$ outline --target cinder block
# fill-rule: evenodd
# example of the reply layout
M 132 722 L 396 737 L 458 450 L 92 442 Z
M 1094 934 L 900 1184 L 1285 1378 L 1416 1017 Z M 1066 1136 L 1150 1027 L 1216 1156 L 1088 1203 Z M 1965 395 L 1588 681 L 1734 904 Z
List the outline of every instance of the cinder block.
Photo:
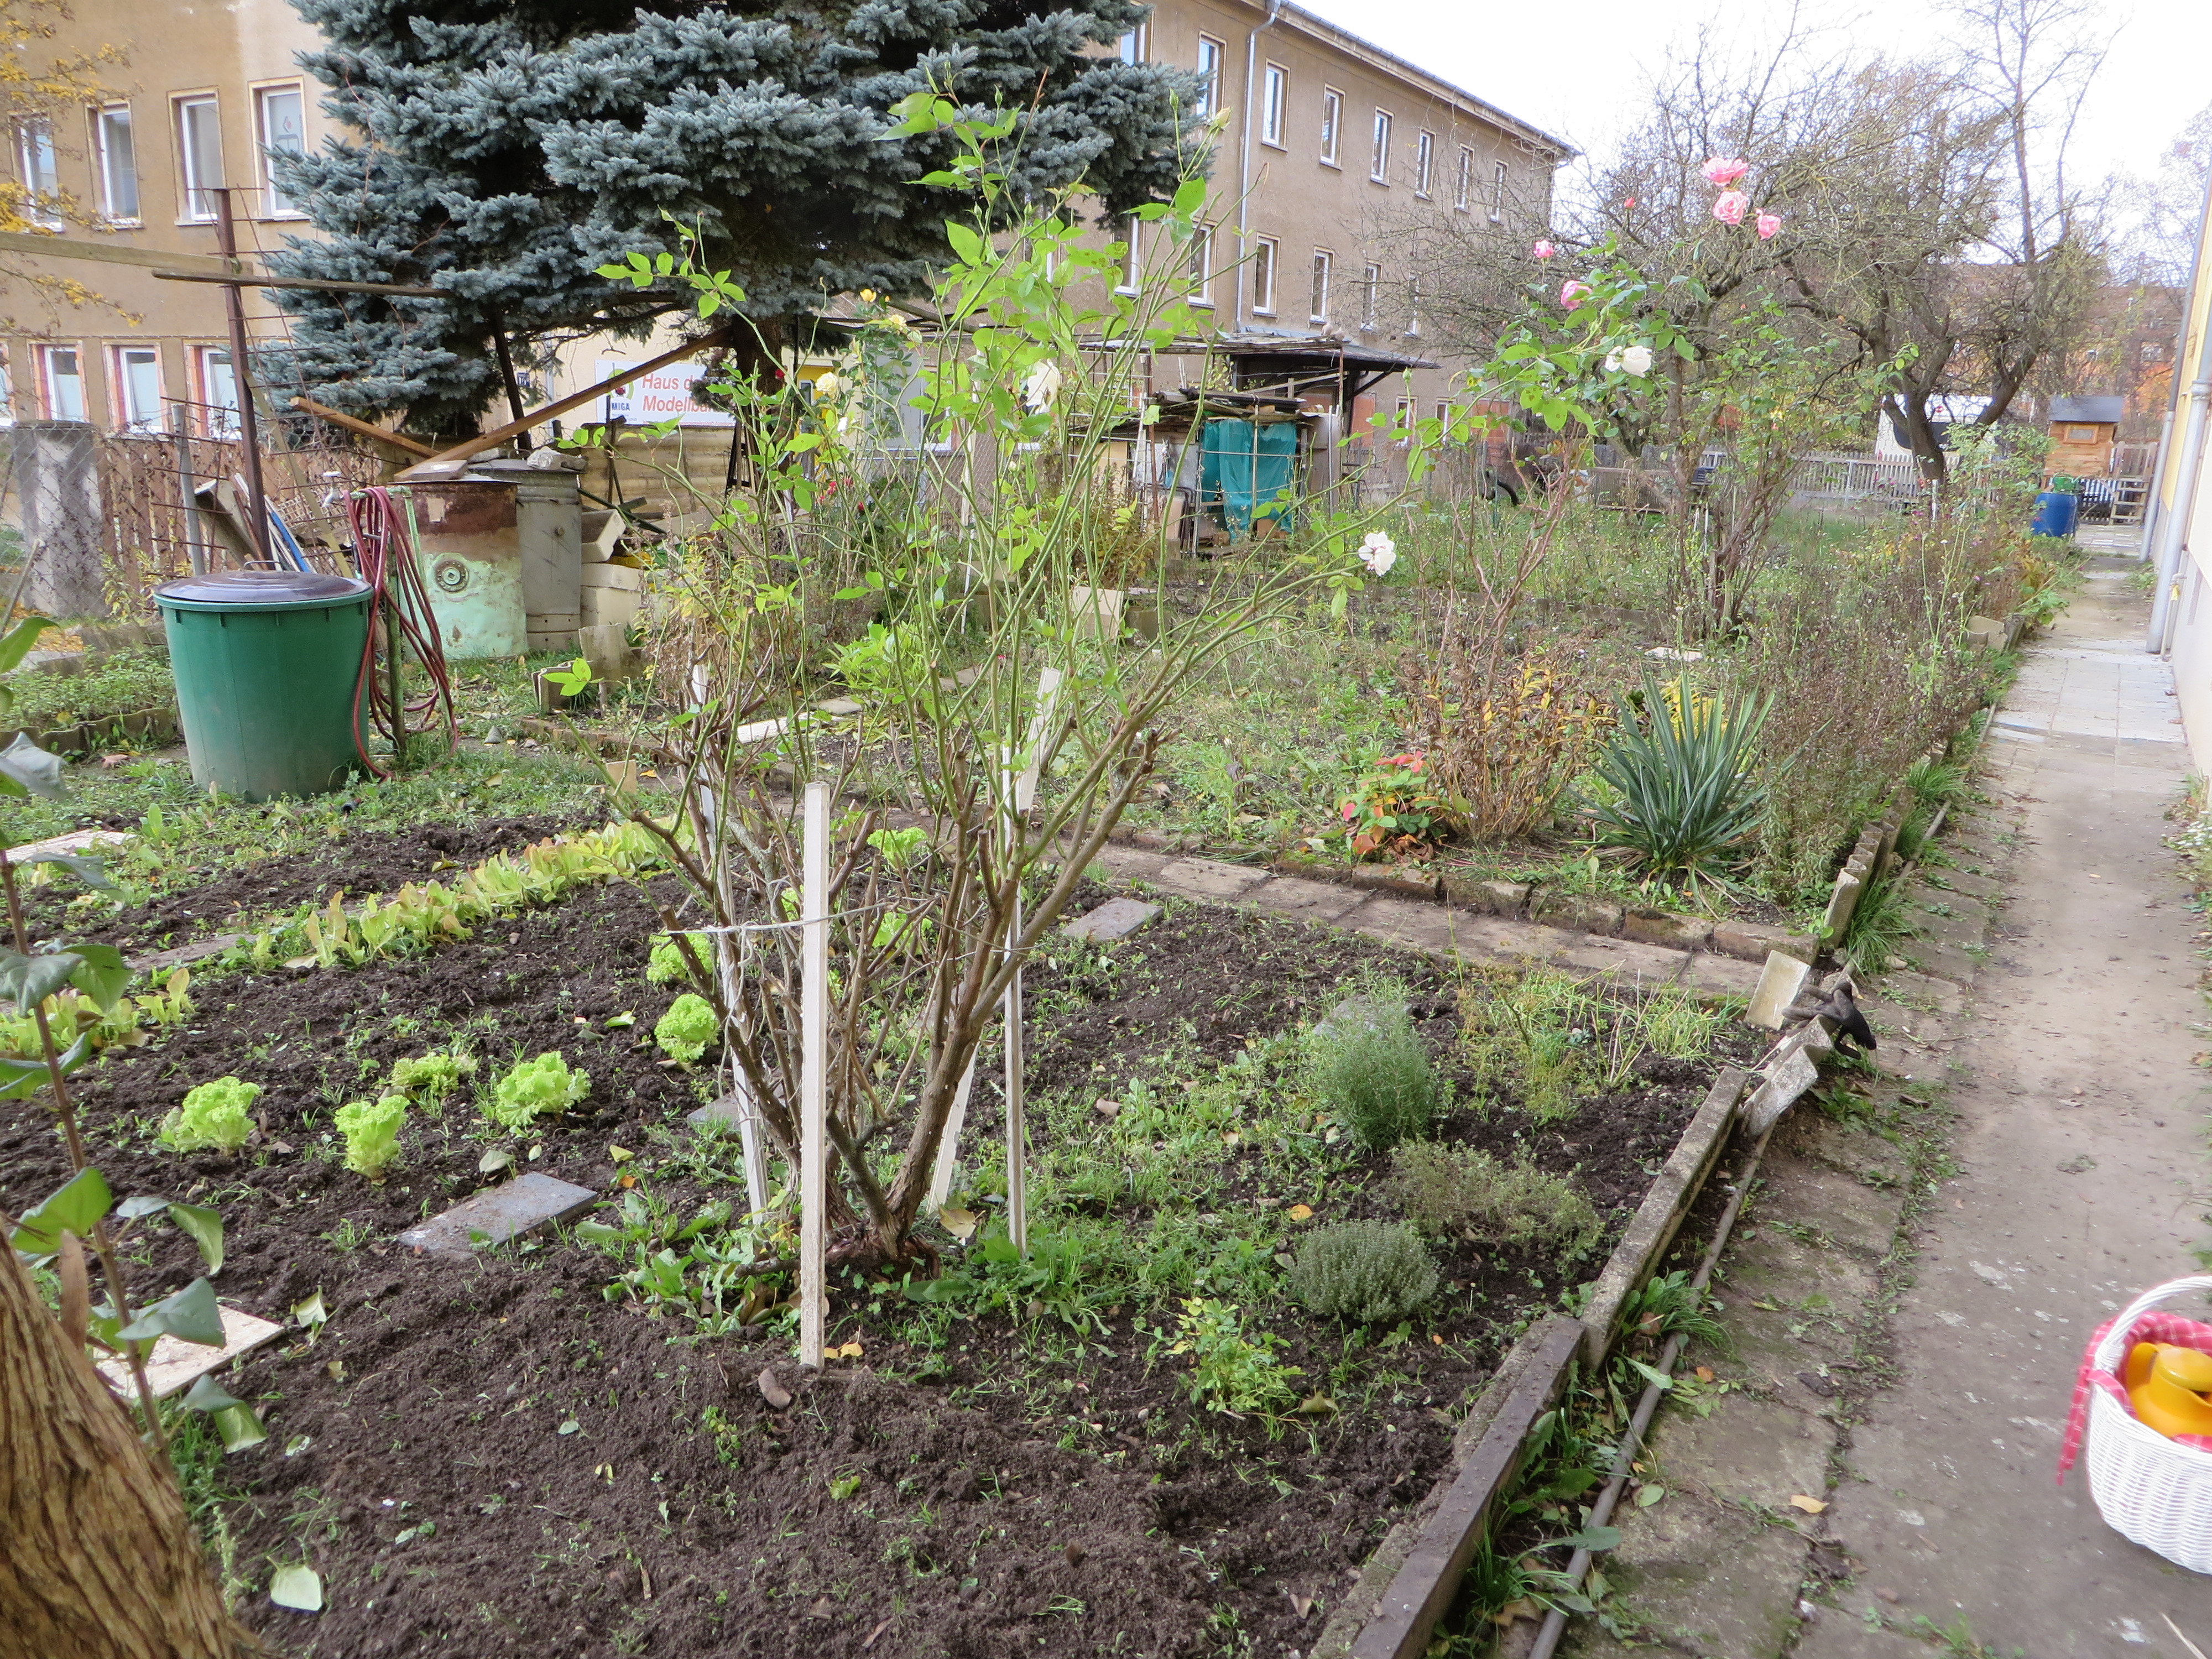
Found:
M 580 626 L 586 628 L 614 625 L 628 628 L 641 614 L 642 595 L 634 591 L 616 587 L 595 587 L 587 583 L 580 591 Z

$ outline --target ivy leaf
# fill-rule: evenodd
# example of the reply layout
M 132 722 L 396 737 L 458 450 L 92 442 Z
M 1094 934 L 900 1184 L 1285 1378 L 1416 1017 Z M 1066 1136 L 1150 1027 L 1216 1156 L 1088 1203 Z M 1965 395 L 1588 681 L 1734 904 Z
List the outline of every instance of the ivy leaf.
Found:
M 221 1313 L 211 1284 L 204 1277 L 141 1311 L 136 1319 L 117 1334 L 120 1341 L 152 1341 L 165 1334 L 199 1346 L 222 1347 L 225 1339 Z

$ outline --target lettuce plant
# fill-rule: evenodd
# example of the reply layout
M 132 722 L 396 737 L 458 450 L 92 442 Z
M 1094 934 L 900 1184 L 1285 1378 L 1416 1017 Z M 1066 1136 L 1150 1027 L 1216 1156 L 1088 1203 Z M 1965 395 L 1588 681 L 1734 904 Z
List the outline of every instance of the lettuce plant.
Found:
M 665 934 L 653 935 L 647 972 L 647 980 L 654 984 L 671 984 L 692 978 L 690 968 L 673 937 Z M 702 933 L 690 934 L 690 945 L 702 964 L 712 962 L 710 940 Z
M 345 1139 L 344 1167 L 373 1181 L 380 1181 L 387 1169 L 399 1156 L 398 1133 L 409 1103 L 406 1096 L 391 1093 L 374 1101 L 359 1100 L 341 1107 L 335 1115 L 335 1124 Z
M 434 1111 L 441 1109 L 444 1102 L 465 1077 L 475 1075 L 478 1063 L 473 1056 L 446 1051 L 436 1051 L 401 1060 L 392 1068 L 387 1086 L 392 1092 L 422 1104 Z
M 582 1100 L 591 1089 L 588 1073 L 571 1069 L 559 1051 L 544 1053 L 530 1060 L 519 1062 L 495 1083 L 492 1099 L 483 1106 L 486 1115 L 507 1129 L 521 1131 L 540 1116 L 557 1114 Z
M 684 1066 L 696 1063 L 720 1036 L 720 1023 L 710 1005 L 698 995 L 688 993 L 678 997 L 654 1026 L 654 1036 L 660 1048 Z
M 234 1153 L 245 1145 L 253 1128 L 249 1109 L 264 1091 L 259 1085 L 245 1082 L 234 1076 L 227 1076 L 194 1087 L 164 1121 L 157 1137 L 166 1146 L 177 1152 L 210 1148 Z

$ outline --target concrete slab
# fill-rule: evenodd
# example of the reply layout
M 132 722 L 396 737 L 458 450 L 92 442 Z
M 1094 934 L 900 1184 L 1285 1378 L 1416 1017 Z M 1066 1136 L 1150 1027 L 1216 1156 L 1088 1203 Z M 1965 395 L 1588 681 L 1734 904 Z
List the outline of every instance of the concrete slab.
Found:
M 1405 947 L 1447 955 L 1459 952 L 1463 914 L 1436 902 L 1376 896 L 1370 896 L 1359 908 L 1346 914 L 1337 924 L 1352 931 Z
M 1762 1029 L 1779 1031 L 1788 1019 L 1789 1012 L 1804 990 L 1812 971 L 1806 962 L 1777 951 L 1768 956 L 1744 1017 L 1747 1023 Z
M 1899 953 L 1914 971 L 1961 985 L 1973 978 L 1979 963 L 1964 950 L 1933 939 L 1911 938 L 1899 942 Z
M 123 845 L 136 838 L 131 834 L 103 829 L 85 829 L 9 848 L 9 860 L 21 866 L 42 854 L 81 855 L 92 854 Z
M 1653 988 L 1675 981 L 1689 961 L 1687 953 L 1627 939 L 1585 936 L 1560 952 L 1556 959 L 1561 966 L 1603 974 L 1623 984 Z
M 1692 1413 L 1671 1413 L 1661 1420 L 1644 1461 L 1669 1492 L 1771 1511 L 1784 1510 L 1793 1494 L 1820 1496 L 1826 1489 L 1829 1458 L 1838 1437 L 1835 1424 L 1772 1400 L 1747 1399 L 1733 1402 L 1729 1412 L 1702 1419 Z
M 1112 876 L 1125 880 L 1154 881 L 1162 871 L 1177 860 L 1173 855 L 1116 842 L 1110 842 L 1099 853 L 1097 861 Z
M 1201 859 L 1184 858 L 1165 864 L 1151 879 L 1163 889 L 1192 897 L 1221 902 L 1234 902 L 1271 877 L 1265 869 Z
M 1957 1013 L 1963 1005 L 1964 994 L 1960 981 L 1901 969 L 1893 969 L 1877 976 L 1875 981 L 1888 997 L 1908 1006 L 1919 1006 L 1948 1013 Z
M 187 1343 L 167 1334 L 158 1339 L 148 1358 L 148 1381 L 156 1398 L 165 1399 L 186 1389 L 201 1376 L 228 1365 L 234 1360 L 272 1341 L 283 1334 L 283 1326 L 231 1307 L 218 1304 L 226 1342 L 220 1349 Z M 100 1362 L 98 1369 L 112 1388 L 127 1400 L 135 1398 L 135 1382 L 126 1362 L 119 1358 Z
M 215 935 L 183 945 L 128 959 L 132 969 L 149 974 L 161 973 L 218 956 L 250 938 L 241 932 Z
M 1690 958 L 1678 981 L 1684 988 L 1705 994 L 1749 998 L 1755 990 L 1763 970 L 1761 966 L 1730 957 L 1700 951 Z
M 1709 1659 L 1777 1659 L 1798 1626 L 1794 1609 L 1806 1547 L 1797 1534 L 1722 1505 L 1701 1502 L 1686 1494 L 1639 1512 L 1620 1547 L 1605 1558 L 1604 1570 L 1620 1603 L 1666 1650 Z M 1577 1621 L 1561 1652 L 1589 1659 L 1629 1651 L 1586 1621 Z M 1648 1644 L 1632 1651 L 1649 1654 Z
M 1979 900 L 1989 900 L 2002 893 L 2002 884 L 1993 877 L 1975 874 L 1958 866 L 1930 863 L 1922 866 L 1916 878 L 1917 882 L 1936 889 Z
M 1291 877 L 1277 877 L 1250 890 L 1251 902 L 1310 921 L 1334 923 L 1365 902 L 1370 895 L 1362 890 L 1334 883 Z
M 505 1183 L 482 1190 L 434 1218 L 398 1235 L 398 1243 L 429 1254 L 468 1255 L 478 1246 L 475 1235 L 482 1235 L 482 1243 L 495 1245 L 580 1212 L 597 1199 L 595 1192 L 538 1172 L 530 1172 Z
M 1163 914 L 1163 906 L 1127 897 L 1109 900 L 1092 910 L 1062 925 L 1060 932 L 1066 937 L 1105 943 L 1123 939 L 1140 929 Z
M 732 1092 L 687 1113 L 685 1121 L 697 1129 L 736 1129 L 742 1118 L 742 1108 L 738 1097 Z

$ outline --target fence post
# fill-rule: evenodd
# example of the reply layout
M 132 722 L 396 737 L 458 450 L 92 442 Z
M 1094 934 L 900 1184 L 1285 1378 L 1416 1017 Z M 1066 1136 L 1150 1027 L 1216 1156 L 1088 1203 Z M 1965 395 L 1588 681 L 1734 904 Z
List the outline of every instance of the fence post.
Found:
M 825 1251 L 828 977 L 829 785 L 815 781 L 805 788 L 803 811 L 801 1138 L 800 1364 L 817 1370 L 823 1364 L 826 1314 Z

